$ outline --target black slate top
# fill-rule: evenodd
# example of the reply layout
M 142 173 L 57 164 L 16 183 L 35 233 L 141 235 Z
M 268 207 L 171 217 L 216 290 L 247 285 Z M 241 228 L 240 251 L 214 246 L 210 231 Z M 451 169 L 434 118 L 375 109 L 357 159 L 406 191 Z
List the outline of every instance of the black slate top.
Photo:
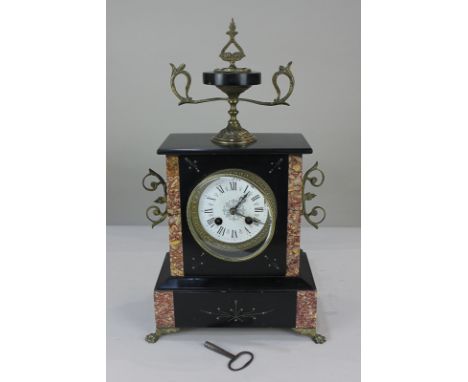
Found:
M 170 134 L 157 150 L 157 154 L 168 155 L 223 154 L 308 154 L 312 153 L 312 149 L 302 134 L 296 133 L 260 133 L 254 134 L 257 139 L 255 143 L 245 147 L 225 147 L 214 144 L 211 140 L 215 135 L 211 133 L 178 133 L 176 134 Z

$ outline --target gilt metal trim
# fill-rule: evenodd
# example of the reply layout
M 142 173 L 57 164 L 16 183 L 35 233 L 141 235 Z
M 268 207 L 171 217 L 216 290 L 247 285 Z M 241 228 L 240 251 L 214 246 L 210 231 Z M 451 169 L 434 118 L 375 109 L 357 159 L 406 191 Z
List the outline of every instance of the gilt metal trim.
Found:
M 180 100 L 179 105 L 188 104 L 186 103 L 195 104 L 215 101 L 226 100 L 227 102 L 228 98 L 226 97 L 217 97 L 201 99 L 195 100 L 189 96 L 189 92 L 191 84 L 191 76 L 189 72 L 185 70 L 186 66 L 184 63 L 176 67 L 174 64 L 170 63 L 172 69 L 170 81 L 171 88 L 176 97 Z M 178 91 L 175 84 L 175 80 L 178 75 L 182 75 L 186 77 L 185 96 L 181 95 Z
M 318 344 L 322 344 L 326 342 L 326 337 L 322 335 L 317 333 L 315 328 L 293 328 L 293 329 L 296 333 L 310 337 L 314 343 Z
M 158 173 L 149 168 L 148 173 L 142 180 L 142 185 L 145 190 L 153 192 L 157 190 L 161 185 L 163 190 L 163 195 L 154 200 L 155 205 L 148 207 L 146 211 L 146 216 L 148 220 L 152 223 L 152 228 L 164 221 L 167 216 L 167 188 L 166 183 L 162 177 Z M 158 180 L 152 180 L 147 186 L 146 181 L 149 177 L 154 177 Z M 158 205 L 164 205 L 162 204 L 166 204 L 166 208 L 162 211 L 160 207 Z M 152 217 L 158 217 L 155 219 Z
M 149 333 L 149 334 L 145 336 L 145 341 L 149 343 L 156 343 L 162 335 L 165 335 L 175 333 L 181 330 L 179 329 L 181 328 L 157 328 L 155 332 Z
M 326 212 L 324 208 L 320 206 L 315 206 L 309 211 L 307 211 L 305 203 L 315 198 L 317 195 L 313 193 L 309 192 L 305 192 L 305 187 L 308 181 L 312 187 L 320 187 L 324 183 L 325 177 L 324 172 L 318 168 L 318 162 L 316 162 L 304 175 L 302 182 L 302 208 L 303 214 L 308 223 L 312 225 L 314 228 L 318 229 L 320 224 L 325 220 L 326 216 Z M 317 216 L 322 216 L 317 220 L 312 218 Z M 315 172 L 317 172 L 319 176 L 311 175 Z
M 287 101 L 292 94 L 294 89 L 295 81 L 291 68 L 292 62 L 289 62 L 286 66 L 280 65 L 278 70 L 272 75 L 272 82 L 277 96 L 271 101 L 265 101 L 239 97 L 239 95 L 248 89 L 252 85 L 230 85 L 216 86 L 228 96 L 197 99 L 192 98 L 189 93 L 192 80 L 190 74 L 186 69 L 186 64 L 181 64 L 177 66 L 171 63 L 170 65 L 172 69 L 170 80 L 170 86 L 173 93 L 179 101 L 179 105 L 188 104 L 196 104 L 217 101 L 227 101 L 229 105 L 229 119 L 226 127 L 219 132 L 212 140 L 215 143 L 222 146 L 246 146 L 256 141 L 255 136 L 243 128 L 237 118 L 238 112 L 237 105 L 239 101 L 247 102 L 265 106 L 289 105 Z M 239 68 L 235 66 L 235 63 L 245 57 L 245 53 L 234 37 L 238 34 L 234 21 L 232 19 L 227 34 L 229 39 L 222 49 L 220 55 L 221 59 L 230 63 L 228 67 L 220 69 L 215 69 L 214 72 L 221 73 L 248 73 L 252 71 L 248 68 Z M 289 81 L 289 87 L 286 93 L 282 95 L 278 82 L 278 77 L 282 75 L 286 76 Z M 186 78 L 185 87 L 183 92 L 179 92 L 175 83 L 176 78 L 180 75 Z M 237 50 L 229 53 L 228 49 L 232 44 Z
M 291 70 L 292 61 L 285 66 L 280 65 L 278 71 L 273 74 L 272 78 L 272 82 L 276 92 L 277 96 L 272 102 L 255 100 L 247 98 L 239 98 L 239 102 L 240 101 L 248 102 L 265 106 L 270 106 L 283 105 L 290 106 L 286 101 L 291 95 L 294 89 L 295 81 L 293 74 Z M 280 75 L 286 76 L 289 80 L 289 88 L 287 93 L 283 96 L 281 96 L 281 90 L 278 84 L 277 80 Z
M 249 260 L 261 254 L 267 247 L 271 241 L 275 232 L 277 213 L 277 208 L 276 199 L 273 191 L 265 181 L 257 175 L 247 170 L 235 169 L 225 169 L 213 173 L 205 178 L 193 188 L 188 200 L 186 208 L 186 213 L 188 226 L 193 238 L 201 248 L 209 254 L 221 260 L 232 262 L 240 262 Z M 202 225 L 198 211 L 198 205 L 203 192 L 209 184 L 223 176 L 240 178 L 254 185 L 263 195 L 267 203 L 267 207 L 269 211 L 269 217 L 262 230 L 254 237 L 246 241 L 238 243 L 226 243 L 216 239 L 209 234 Z M 238 257 L 228 257 L 223 252 L 231 252 L 243 251 L 252 248 L 256 248 L 253 252 L 246 256 Z
M 280 105 L 291 106 L 286 101 L 293 93 L 295 82 L 294 76 L 291 70 L 292 61 L 285 66 L 280 65 L 278 71 L 273 74 L 272 78 L 272 82 L 277 95 L 277 97 L 272 101 L 263 101 L 240 97 L 236 101 L 242 101 L 265 106 L 275 106 Z M 169 63 L 172 69 L 170 80 L 171 89 L 174 94 L 179 100 L 179 105 L 188 104 L 196 104 L 217 101 L 229 101 L 229 97 L 216 97 L 200 99 L 194 99 L 189 96 L 189 92 L 191 84 L 191 74 L 185 69 L 187 65 L 183 64 L 176 66 L 172 63 Z M 289 88 L 287 92 L 284 96 L 281 96 L 281 90 L 278 84 L 278 78 L 281 74 L 285 76 L 289 79 Z M 175 84 L 175 80 L 178 75 L 182 75 L 186 77 L 186 83 L 184 91 L 185 96 L 180 94 Z
M 235 36 L 238 34 L 235 23 L 232 18 L 229 26 L 229 30 L 225 33 L 229 36 L 229 40 L 224 47 L 223 47 L 219 56 L 222 60 L 230 63 L 229 69 L 235 69 L 233 70 L 239 69 L 235 65 L 236 62 L 239 61 L 245 57 L 245 54 L 242 48 L 235 39 Z M 227 49 L 231 44 L 238 50 L 235 52 L 228 52 Z

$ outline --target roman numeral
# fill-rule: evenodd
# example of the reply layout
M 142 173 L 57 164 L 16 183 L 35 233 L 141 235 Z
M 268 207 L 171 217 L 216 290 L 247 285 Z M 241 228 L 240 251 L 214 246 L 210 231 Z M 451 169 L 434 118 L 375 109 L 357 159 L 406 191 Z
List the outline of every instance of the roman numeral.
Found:
M 216 199 L 211 197 L 207 197 L 208 200 L 216 201 Z
M 219 234 L 223 236 L 224 236 L 226 230 L 227 229 L 222 226 L 220 226 L 217 232 Z
M 254 201 L 255 201 L 260 198 L 260 195 L 255 195 L 257 196 L 252 197 L 251 200 Z
M 221 193 L 224 193 L 224 190 L 221 185 L 220 185 L 216 187 Z
M 237 182 L 230 182 L 230 187 L 232 191 L 233 189 L 233 191 L 237 190 Z
M 209 208 L 211 209 L 206 209 L 205 208 L 204 213 L 213 213 L 213 208 Z
M 231 231 L 231 237 L 234 238 L 232 239 L 237 238 L 237 232 L 234 230 Z
M 211 218 L 207 220 L 208 225 L 211 226 L 214 224 L 214 220 L 216 219 L 213 218 Z
M 254 211 L 257 212 L 263 212 L 264 210 L 264 208 L 262 207 L 255 207 Z

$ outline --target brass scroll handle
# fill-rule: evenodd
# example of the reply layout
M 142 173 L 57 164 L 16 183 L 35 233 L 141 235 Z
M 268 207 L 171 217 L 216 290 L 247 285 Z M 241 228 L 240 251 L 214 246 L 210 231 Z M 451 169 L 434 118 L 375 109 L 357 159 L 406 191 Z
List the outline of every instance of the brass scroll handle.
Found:
M 291 69 L 292 62 L 290 62 L 285 66 L 279 66 L 279 70 L 273 74 L 272 81 L 277 97 L 272 102 L 255 100 L 247 98 L 238 98 L 238 100 L 266 106 L 284 105 L 288 106 L 290 105 L 286 101 L 291 95 L 293 93 L 295 82 Z M 172 72 L 171 73 L 170 83 L 171 89 L 179 101 L 179 105 L 188 104 L 195 104 L 216 101 L 228 101 L 228 97 L 217 97 L 201 99 L 194 99 L 189 96 L 189 92 L 191 84 L 191 75 L 186 69 L 185 71 L 186 65 L 182 64 L 176 67 L 175 65 L 171 63 Z M 281 90 L 278 84 L 278 78 L 281 74 L 285 76 L 289 79 L 289 88 L 287 92 L 284 96 L 281 96 Z M 186 83 L 184 91 L 184 95 L 180 94 L 175 84 L 175 78 L 180 75 L 184 76 L 186 79 Z
M 304 175 L 302 182 L 302 209 L 304 216 L 308 223 L 312 225 L 314 228 L 318 229 L 320 224 L 325 220 L 326 216 L 326 212 L 324 208 L 320 206 L 314 206 L 311 210 L 307 212 L 306 206 L 306 202 L 314 199 L 317 195 L 309 192 L 305 193 L 305 187 L 307 183 L 314 187 L 320 187 L 323 183 L 325 179 L 325 176 L 322 170 L 318 168 L 318 162 L 316 162 Z M 317 216 L 321 217 L 318 220 L 313 218 L 317 217 Z M 317 173 L 318 177 L 312 174 Z
M 291 95 L 293 93 L 295 82 L 294 77 L 290 68 L 291 68 L 292 62 L 290 62 L 285 66 L 279 66 L 279 70 L 273 74 L 272 80 L 277 96 L 272 102 L 260 101 L 247 98 L 239 98 L 239 101 L 244 101 L 266 106 L 284 105 L 288 106 L 290 105 L 286 101 Z M 285 75 L 289 80 L 289 88 L 287 93 L 281 98 L 281 91 L 278 84 L 277 80 L 280 75 Z
M 147 175 L 143 178 L 142 183 L 144 190 L 155 192 L 161 185 L 164 195 L 159 197 L 154 201 L 155 205 L 148 207 L 146 211 L 146 216 L 148 220 L 152 223 L 152 228 L 164 221 L 167 216 L 167 207 L 162 211 L 160 207 L 156 204 L 162 205 L 167 203 L 167 188 L 166 183 L 162 177 L 158 173 L 151 169 L 149 169 Z M 147 178 L 153 177 L 157 179 L 149 182 L 149 185 L 147 185 Z
M 191 84 L 191 77 L 188 71 L 185 70 L 186 65 L 182 64 L 177 67 L 171 63 L 172 73 L 171 71 L 170 85 L 172 90 L 175 95 L 179 100 L 179 105 L 187 104 L 188 103 L 195 104 L 207 102 L 224 100 L 226 101 L 229 99 L 226 97 L 218 97 L 210 98 L 195 100 L 189 96 L 189 92 Z M 185 96 L 181 95 L 178 91 L 175 84 L 175 80 L 178 75 L 183 75 L 186 79 L 185 92 Z

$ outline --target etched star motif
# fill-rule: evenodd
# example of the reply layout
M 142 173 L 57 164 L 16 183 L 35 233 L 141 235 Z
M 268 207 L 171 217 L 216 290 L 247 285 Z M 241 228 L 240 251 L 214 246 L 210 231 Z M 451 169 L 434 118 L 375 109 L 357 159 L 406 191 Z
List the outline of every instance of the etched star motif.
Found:
M 265 315 L 275 310 L 273 309 L 267 310 L 265 311 L 257 312 L 255 307 L 252 307 L 249 312 L 243 308 L 238 306 L 238 301 L 234 299 L 234 307 L 230 308 L 226 311 L 221 309 L 219 306 L 213 311 L 202 310 L 200 311 L 206 314 L 215 316 L 216 320 L 227 320 L 227 322 L 243 322 L 247 319 L 257 320 L 257 316 Z

